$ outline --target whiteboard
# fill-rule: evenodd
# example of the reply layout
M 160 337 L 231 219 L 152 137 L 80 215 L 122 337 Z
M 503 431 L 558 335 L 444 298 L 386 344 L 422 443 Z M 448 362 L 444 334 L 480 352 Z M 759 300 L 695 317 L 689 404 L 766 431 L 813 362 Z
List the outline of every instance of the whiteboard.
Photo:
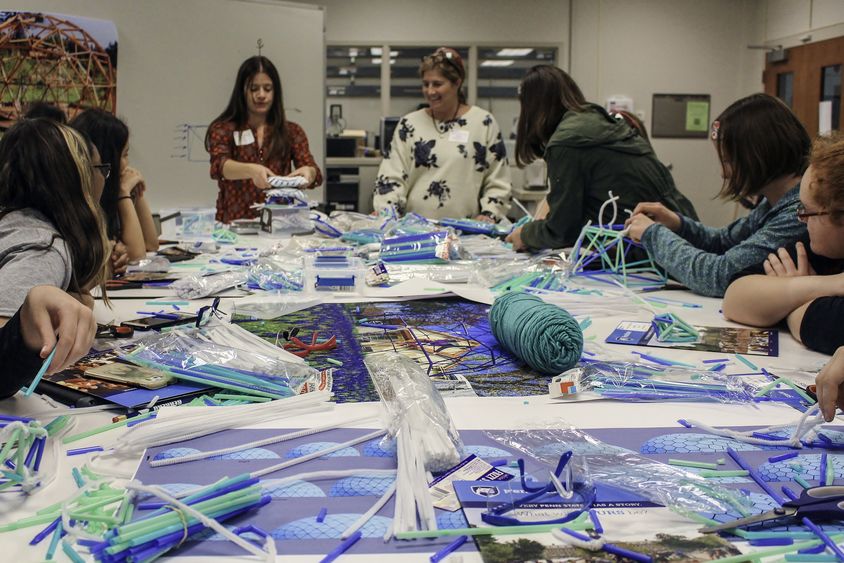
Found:
M 325 66 L 324 9 L 319 6 L 252 0 L 7 0 L 3 9 L 71 14 L 114 21 L 118 31 L 117 112 L 130 127 L 130 162 L 144 174 L 148 188 L 147 196 L 153 209 L 197 206 L 214 207 L 218 185 L 209 176 L 208 158 L 202 145 L 205 128 L 224 109 L 230 95 L 239 65 L 247 58 L 257 54 L 257 39 L 263 40 L 262 53 L 273 61 L 280 73 L 287 117 L 305 128 L 315 160 L 324 172 L 324 70 Z M 323 188 L 309 194 L 314 199 L 322 201 Z

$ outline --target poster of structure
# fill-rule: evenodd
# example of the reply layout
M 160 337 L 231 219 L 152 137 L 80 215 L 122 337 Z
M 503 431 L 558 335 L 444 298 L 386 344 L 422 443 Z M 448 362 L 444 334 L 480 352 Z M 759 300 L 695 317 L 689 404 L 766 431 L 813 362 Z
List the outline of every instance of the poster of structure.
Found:
M 0 75 L 0 130 L 7 129 L 34 104 L 41 102 L 60 107 L 70 119 L 86 108 L 97 107 L 112 112 L 116 111 L 117 31 L 112 21 L 58 14 L 31 12 L 0 11 L 0 64 L 2 68 Z

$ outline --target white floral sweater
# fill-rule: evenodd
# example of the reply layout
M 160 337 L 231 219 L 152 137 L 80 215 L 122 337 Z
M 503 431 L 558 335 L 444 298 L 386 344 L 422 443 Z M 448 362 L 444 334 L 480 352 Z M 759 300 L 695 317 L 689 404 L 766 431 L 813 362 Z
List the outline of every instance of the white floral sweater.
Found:
M 435 121 L 424 109 L 405 115 L 398 124 L 392 142 L 390 156 L 381 163 L 375 185 L 373 206 L 376 211 L 394 204 L 402 212 L 414 212 L 430 218 L 454 218 L 473 217 L 481 212 L 499 220 L 505 216 L 510 207 L 511 187 L 509 168 L 505 147 L 498 124 L 490 113 L 473 105 L 465 114 L 453 120 L 444 122 Z

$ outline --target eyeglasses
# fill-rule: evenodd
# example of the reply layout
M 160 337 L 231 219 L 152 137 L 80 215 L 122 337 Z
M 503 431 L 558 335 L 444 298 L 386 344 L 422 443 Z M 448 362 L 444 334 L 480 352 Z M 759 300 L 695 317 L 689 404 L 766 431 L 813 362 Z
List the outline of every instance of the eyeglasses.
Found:
M 431 62 L 446 63 L 449 65 L 462 77 L 464 73 L 464 70 L 460 64 L 455 60 L 455 56 L 453 52 L 445 50 L 439 50 L 431 55 L 426 55 L 421 58 L 422 62 Z
M 100 164 L 94 164 L 93 167 L 98 170 L 105 180 L 109 178 L 111 170 L 111 163 L 102 163 Z
M 818 216 L 828 215 L 832 213 L 832 211 L 807 211 L 805 207 L 802 203 L 799 203 L 796 209 L 796 214 L 798 221 L 803 223 L 807 223 L 809 217 Z

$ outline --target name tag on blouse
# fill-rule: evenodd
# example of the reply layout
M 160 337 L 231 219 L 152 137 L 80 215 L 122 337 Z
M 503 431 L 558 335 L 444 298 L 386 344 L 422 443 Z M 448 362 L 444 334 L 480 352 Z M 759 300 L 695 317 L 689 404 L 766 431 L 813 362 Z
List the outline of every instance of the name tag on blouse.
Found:
M 468 142 L 469 138 L 469 132 L 465 130 L 452 130 L 449 135 L 449 141 L 454 142 L 460 143 L 464 143 Z
M 234 140 L 236 145 L 239 146 L 251 144 L 255 142 L 254 136 L 251 130 L 249 129 L 242 131 L 234 131 Z

